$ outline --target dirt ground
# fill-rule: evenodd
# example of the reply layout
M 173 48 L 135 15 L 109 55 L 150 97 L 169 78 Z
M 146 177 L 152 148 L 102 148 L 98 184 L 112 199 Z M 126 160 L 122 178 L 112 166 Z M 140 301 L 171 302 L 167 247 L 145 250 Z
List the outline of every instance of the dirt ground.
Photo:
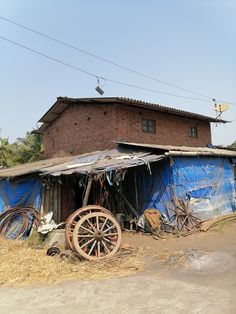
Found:
M 140 259 L 144 264 L 144 268 L 135 274 L 118 278 L 112 278 L 100 280 L 85 280 L 67 281 L 57 284 L 22 287 L 0 287 L 0 313 L 139 313 L 236 313 L 236 222 L 222 224 L 213 230 L 185 237 L 154 240 L 151 236 L 127 233 L 123 233 L 123 245 L 133 249 L 140 255 Z

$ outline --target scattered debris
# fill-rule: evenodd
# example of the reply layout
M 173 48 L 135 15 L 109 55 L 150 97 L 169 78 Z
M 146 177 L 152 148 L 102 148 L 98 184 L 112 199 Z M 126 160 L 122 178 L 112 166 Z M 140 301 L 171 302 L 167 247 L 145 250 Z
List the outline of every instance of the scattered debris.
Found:
M 150 229 L 154 232 L 158 230 L 160 230 L 161 226 L 161 222 L 160 220 L 161 216 L 161 212 L 159 210 L 153 209 L 148 209 L 144 211 L 144 215 L 150 226 Z
M 181 199 L 177 199 L 176 196 L 173 200 L 175 207 L 175 218 L 174 223 L 175 229 L 184 233 L 188 234 L 194 232 L 195 232 L 200 229 L 200 219 L 193 215 L 189 207 L 189 202 L 185 202 L 185 201 Z
M 235 261 L 233 256 L 223 251 L 210 252 L 204 251 L 197 249 L 183 249 L 178 251 L 172 250 L 164 249 L 153 255 L 159 259 L 162 263 L 162 265 L 173 268 L 178 269 L 182 271 L 193 271 L 198 272 L 202 274 L 209 274 L 210 272 L 214 273 L 218 273 L 222 272 L 231 267 L 235 266 Z
M 65 250 L 61 252 L 60 255 L 61 260 L 66 261 L 68 261 L 70 263 L 77 263 L 83 261 L 83 259 L 76 253 L 70 250 Z
M 148 228 L 150 231 L 154 239 L 158 239 L 159 238 L 163 239 L 164 237 L 164 232 L 162 228 L 161 229 L 162 225 L 161 217 L 162 215 L 160 211 L 156 209 L 148 209 L 144 211 L 144 216 L 147 222 Z
M 173 253 L 171 254 L 166 262 L 166 263 L 168 266 L 177 267 L 185 267 L 188 261 L 188 257 L 185 251 L 183 250 L 180 251 L 176 253 Z
M 56 242 L 58 246 L 64 249 L 66 247 L 65 238 L 65 229 L 54 229 L 56 230 L 52 230 L 49 234 L 47 234 L 46 238 L 44 238 L 45 245 L 47 245 L 49 247 L 53 246 Z
M 221 216 L 213 218 L 213 219 L 208 220 L 201 222 L 200 229 L 200 230 L 205 232 L 215 225 L 223 221 L 228 221 L 236 219 L 236 213 L 232 213 L 230 214 Z
M 48 213 L 43 217 L 41 219 L 40 224 L 37 231 L 42 234 L 46 234 L 50 232 L 55 229 L 56 229 L 61 226 L 64 225 L 64 222 L 60 223 L 61 224 L 56 224 L 54 220 L 52 219 L 53 217 L 53 213 L 52 211 Z
M 60 254 L 60 249 L 58 247 L 54 246 L 51 247 L 47 250 L 46 255 L 51 256 L 52 257 L 57 255 Z

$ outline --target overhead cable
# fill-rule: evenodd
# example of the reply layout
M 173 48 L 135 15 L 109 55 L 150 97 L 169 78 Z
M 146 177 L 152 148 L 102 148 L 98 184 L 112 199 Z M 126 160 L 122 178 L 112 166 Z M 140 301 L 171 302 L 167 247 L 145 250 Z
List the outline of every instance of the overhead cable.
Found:
M 133 69 L 122 65 L 120 64 L 105 58 L 92 53 L 80 48 L 68 43 L 51 36 L 26 26 L 10 19 L 8 19 L 2 16 L 0 16 L 0 20 L 1 19 L 6 22 L 13 24 L 21 28 L 53 41 L 67 47 L 75 50 L 82 53 L 99 60 L 110 64 L 124 70 L 129 71 L 129 72 L 146 78 L 163 84 L 168 86 L 174 88 L 193 94 L 207 99 L 211 101 L 213 97 L 208 96 L 198 92 L 193 91 L 189 89 L 184 88 L 168 82 L 164 81 L 152 76 Z M 235 105 L 236 103 L 220 99 L 218 99 L 218 101 L 230 103 Z
M 172 96 L 174 97 L 183 98 L 191 100 L 194 100 L 208 102 L 210 101 L 202 98 L 198 98 L 190 97 L 182 95 L 174 94 L 166 92 L 159 91 L 154 89 L 151 89 L 144 87 L 128 83 L 112 79 L 99 75 L 93 73 L 73 65 L 63 61 L 59 59 L 48 55 L 31 48 L 9 39 L 0 35 L 0 39 L 1 39 L 17 46 L 34 53 L 56 62 L 73 69 L 98 79 L 98 78 L 103 80 L 109 82 L 116 84 L 134 88 L 136 89 L 143 90 L 155 93 Z
M 21 28 L 53 41 L 62 45 L 70 48 L 90 56 L 99 60 L 110 64 L 117 67 L 135 74 L 146 78 L 163 84 L 168 86 L 174 88 L 193 94 L 207 99 L 212 101 L 212 97 L 181 87 L 171 83 L 164 81 L 152 76 L 141 72 L 122 65 L 118 63 L 114 62 L 110 60 L 94 54 L 68 43 L 46 34 L 38 31 L 26 26 L 16 22 L 10 19 L 0 16 L 0 19 L 13 24 Z

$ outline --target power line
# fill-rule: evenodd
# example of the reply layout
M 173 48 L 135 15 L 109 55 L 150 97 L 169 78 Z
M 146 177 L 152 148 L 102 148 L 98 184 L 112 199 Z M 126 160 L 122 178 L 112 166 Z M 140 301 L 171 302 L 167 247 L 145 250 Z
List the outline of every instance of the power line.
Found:
M 1 19 L 6 22 L 13 24 L 21 28 L 36 34 L 42 37 L 44 37 L 55 42 L 82 53 L 99 60 L 110 64 L 117 67 L 135 74 L 149 79 L 163 84 L 173 88 L 175 88 L 189 93 L 211 100 L 214 98 L 209 96 L 208 96 L 176 85 L 159 79 L 157 78 L 141 72 L 122 65 L 118 63 L 114 62 L 110 60 L 94 54 L 73 45 L 60 40 L 56 38 L 43 33 L 21 24 L 10 19 L 0 16 L 0 20 Z M 225 102 L 235 105 L 236 105 L 236 103 L 232 102 L 226 100 L 218 99 L 218 101 Z M 190 99 L 192 98 L 188 98 L 186 99 Z
M 167 95 L 180 98 L 185 98 L 185 99 L 201 101 L 207 102 L 210 101 L 202 98 L 195 98 L 182 95 L 174 94 L 160 91 L 153 89 L 151 89 L 136 85 L 116 80 L 115 80 L 98 75 L 73 65 L 60 60 L 60 59 L 53 57 L 26 46 L 2 36 L 0 36 L 0 40 L 1 39 L 17 46 L 34 53 L 56 62 L 73 69 L 93 77 L 97 79 L 102 79 L 102 80 L 121 85 L 134 88 L 136 89 L 143 90 L 155 93 Z
M 207 99 L 211 101 L 213 97 L 208 96 L 182 87 L 176 85 L 159 79 L 151 76 L 147 74 L 141 72 L 122 65 L 102 57 L 94 54 L 70 44 L 48 35 L 21 24 L 14 21 L 1 16 L 0 15 L 0 19 L 1 19 L 7 22 L 15 25 L 21 28 L 53 41 L 62 45 L 70 48 L 97 59 L 104 62 L 108 63 L 119 68 L 130 72 L 135 74 L 149 79 L 163 84 L 168 86 L 174 88 L 193 94 Z

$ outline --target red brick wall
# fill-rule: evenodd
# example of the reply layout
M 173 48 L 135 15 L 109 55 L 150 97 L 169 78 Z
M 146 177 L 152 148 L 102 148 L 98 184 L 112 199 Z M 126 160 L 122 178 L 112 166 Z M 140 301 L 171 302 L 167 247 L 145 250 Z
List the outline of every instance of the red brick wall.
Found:
M 117 133 L 120 140 L 139 143 L 144 143 L 166 145 L 187 146 L 196 147 L 198 146 L 203 147 L 211 143 L 211 136 L 210 123 L 208 122 L 187 118 L 159 112 L 155 112 L 150 110 L 118 106 L 117 111 Z M 156 133 L 146 133 L 142 131 L 142 119 L 156 120 Z M 189 137 L 189 127 L 197 127 L 198 133 L 198 138 L 193 138 Z
M 44 131 L 44 153 L 46 158 L 50 157 L 59 156 L 72 155 L 99 150 L 109 149 L 117 146 L 113 143 L 118 140 L 141 143 L 159 144 L 168 145 L 205 146 L 211 142 L 210 123 L 153 111 L 145 109 L 134 108 L 121 105 L 113 105 L 88 104 L 84 105 L 71 105 Z M 142 119 L 150 119 L 156 121 L 156 134 L 142 132 Z M 198 138 L 193 138 L 189 137 L 188 132 L 189 127 L 198 127 Z
M 58 156 L 74 155 L 98 150 L 102 150 L 114 147 L 113 141 L 116 139 L 116 106 L 100 105 L 101 104 L 93 105 L 87 105 L 71 105 L 45 130 L 43 138 L 44 138 L 44 155 L 46 158 Z

